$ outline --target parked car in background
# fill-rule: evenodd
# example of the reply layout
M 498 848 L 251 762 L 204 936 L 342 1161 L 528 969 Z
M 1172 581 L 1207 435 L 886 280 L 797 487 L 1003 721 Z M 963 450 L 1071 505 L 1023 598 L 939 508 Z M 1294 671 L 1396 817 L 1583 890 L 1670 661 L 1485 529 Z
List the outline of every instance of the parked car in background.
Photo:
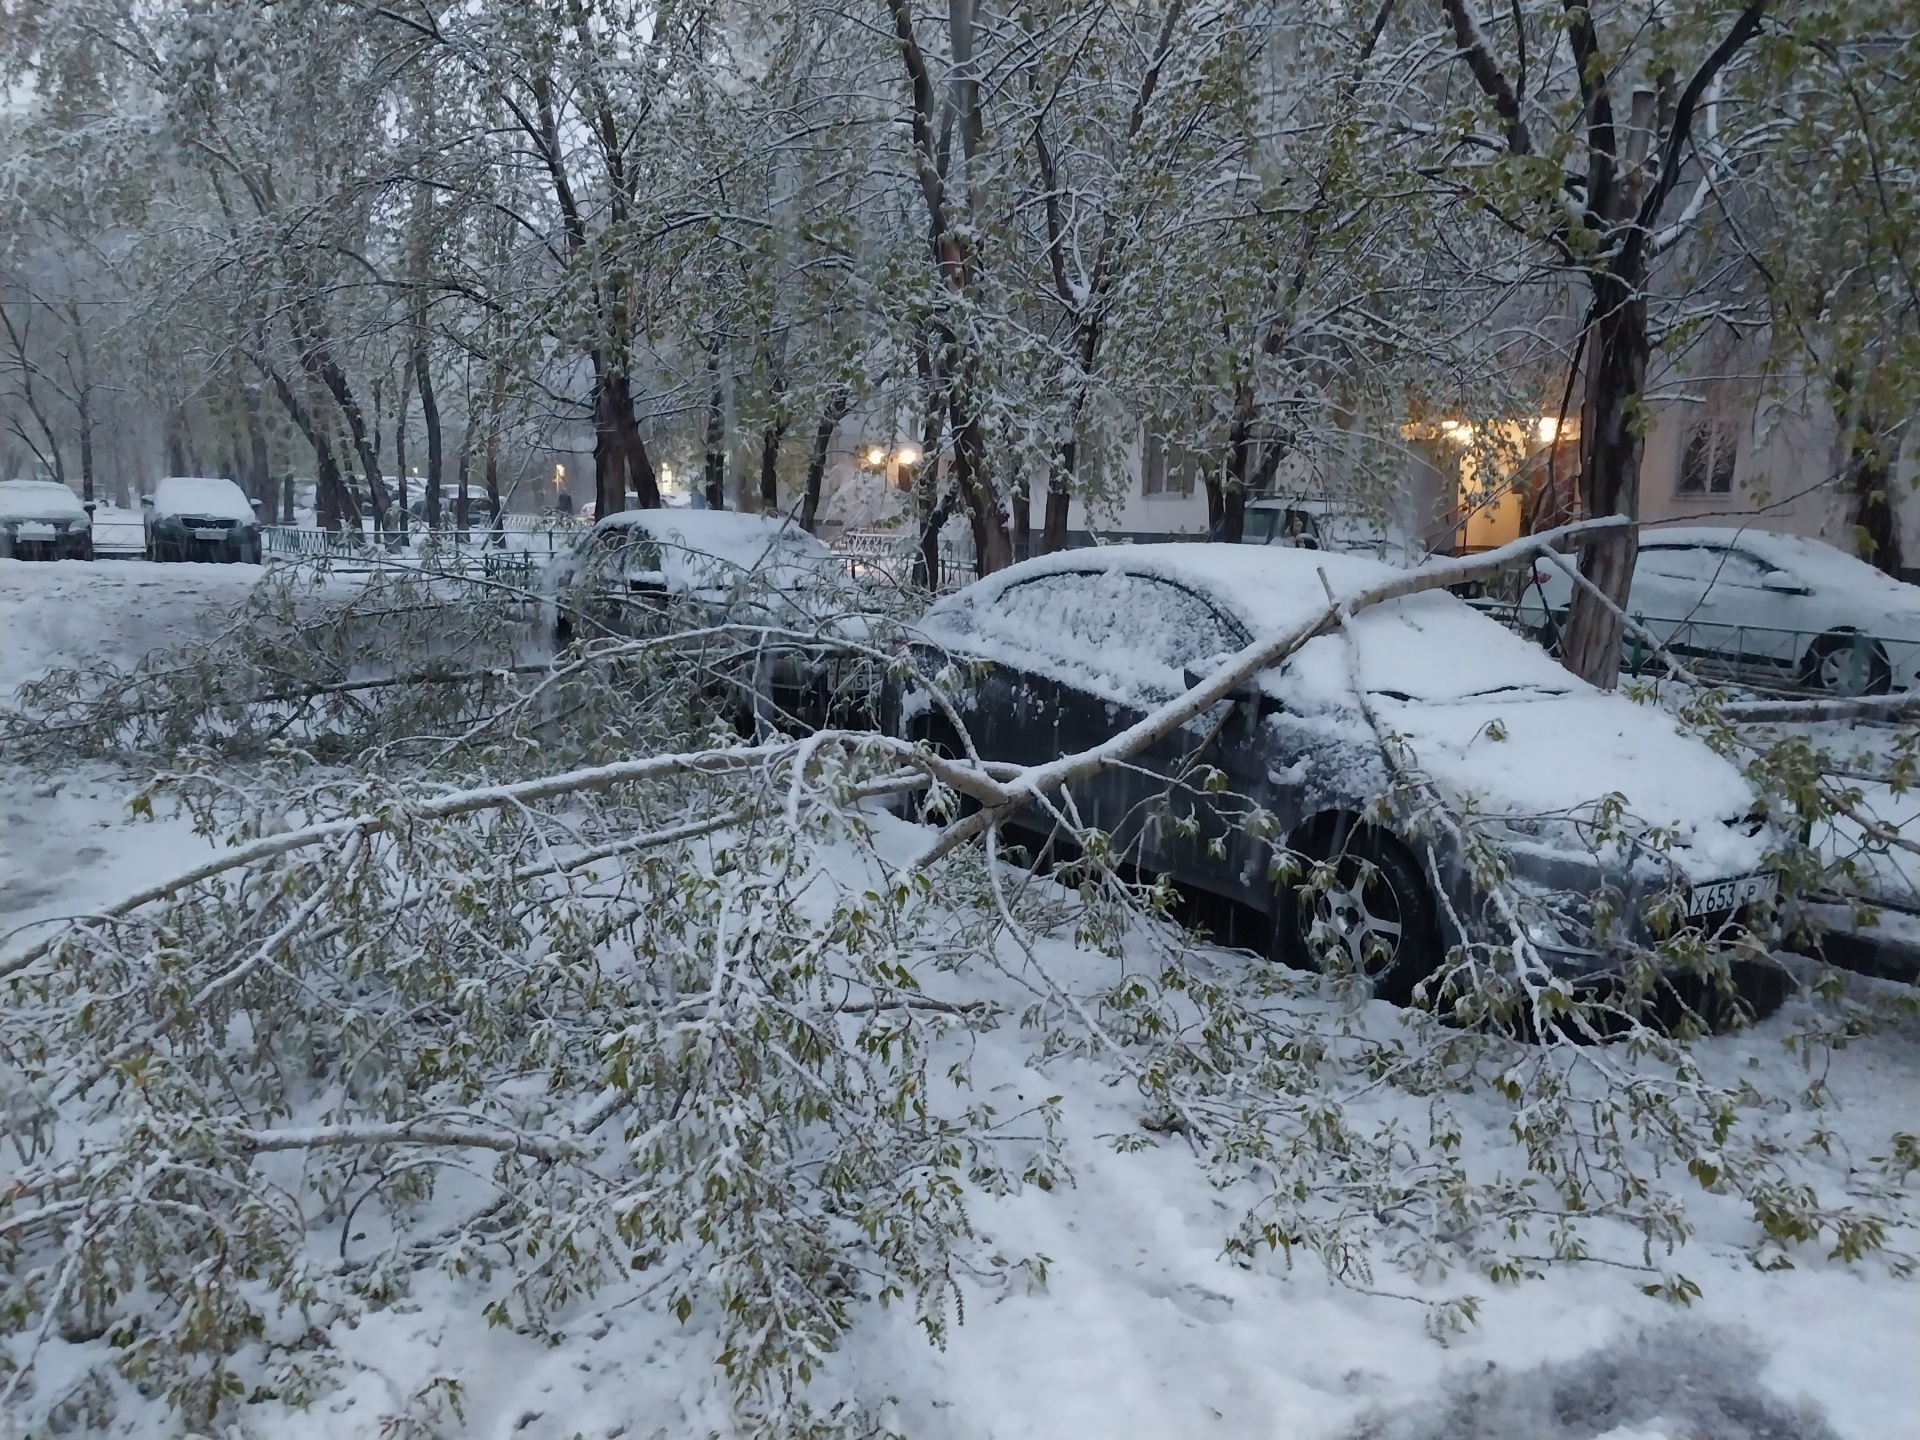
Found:
M 860 586 L 829 547 L 790 521 L 735 512 L 680 508 L 623 511 L 596 521 L 547 571 L 555 603 L 555 645 L 605 636 L 641 637 L 677 628 L 725 624 L 764 625 L 793 633 L 757 647 L 754 674 L 742 680 L 774 712 L 816 724 L 824 717 L 837 674 L 828 640 L 810 644 L 793 636 L 845 634 L 850 613 L 862 610 Z
M 1393 524 L 1379 520 L 1354 507 L 1319 498 L 1272 498 L 1249 501 L 1245 511 L 1242 543 L 1371 555 L 1394 563 L 1404 563 L 1413 558 L 1408 538 Z
M 0 555 L 24 559 L 94 559 L 91 519 L 82 503 L 67 485 L 51 481 L 15 481 L 0 482 Z
M 153 561 L 199 561 L 260 563 L 262 558 L 262 530 L 257 507 L 233 481 L 217 477 L 168 476 L 159 481 L 151 495 L 142 497 L 146 558 Z
M 1266 917 L 1276 957 L 1304 964 L 1334 945 L 1374 981 L 1376 995 L 1403 1001 L 1461 939 L 1501 941 L 1508 936 L 1456 841 L 1410 812 L 1375 820 L 1375 800 L 1393 790 L 1394 773 L 1365 711 L 1370 707 L 1456 812 L 1500 850 L 1528 899 L 1522 914 L 1531 942 L 1560 969 L 1590 975 L 1617 972 L 1622 937 L 1653 935 L 1665 921 L 1647 913 L 1656 896 L 1680 895 L 1678 924 L 1717 937 L 1732 917 L 1777 892 L 1766 858 L 1776 838 L 1737 767 L 1679 729 L 1670 714 L 1580 682 L 1533 644 L 1447 594 L 1433 591 L 1370 608 L 1355 618 L 1364 708 L 1342 634 L 1322 635 L 1165 739 L 1071 787 L 1076 814 L 1140 870 L 1249 907 Z M 936 674 L 982 759 L 1030 766 L 1093 747 L 1139 721 L 1248 644 L 1299 625 L 1325 608 L 1322 571 L 1337 593 L 1352 593 L 1397 573 L 1376 560 L 1293 549 L 1151 544 L 1065 552 L 1016 565 L 938 602 L 921 621 L 920 675 Z M 881 710 L 885 729 L 961 755 L 964 747 L 921 681 L 892 682 Z M 1333 867 L 1333 884 L 1310 898 L 1274 875 L 1275 846 Z M 1612 891 L 1621 917 L 1609 940 L 1596 939 L 1588 896 Z M 1626 801 L 1621 835 L 1603 840 L 1594 829 L 1614 793 Z M 1044 848 L 1052 822 L 1032 805 L 1011 822 Z M 1271 817 L 1265 826 L 1235 823 L 1251 812 Z
M 443 485 L 441 500 L 441 522 L 443 526 L 456 526 L 462 524 L 461 503 L 463 496 L 466 504 L 465 524 L 467 528 L 490 528 L 495 520 L 493 502 L 484 487 L 470 484 L 463 488 L 453 484 Z M 426 482 L 416 477 L 410 482 L 408 513 L 416 521 L 425 523 L 428 506 L 425 490 Z
M 1823 541 L 1766 531 L 1707 527 L 1644 529 L 1627 609 L 1647 630 L 1692 667 L 1746 683 L 1796 684 L 1838 695 L 1877 694 L 1920 687 L 1920 587 L 1900 581 Z M 1574 582 L 1555 565 L 1541 564 L 1521 598 L 1520 617 L 1552 643 L 1569 610 Z

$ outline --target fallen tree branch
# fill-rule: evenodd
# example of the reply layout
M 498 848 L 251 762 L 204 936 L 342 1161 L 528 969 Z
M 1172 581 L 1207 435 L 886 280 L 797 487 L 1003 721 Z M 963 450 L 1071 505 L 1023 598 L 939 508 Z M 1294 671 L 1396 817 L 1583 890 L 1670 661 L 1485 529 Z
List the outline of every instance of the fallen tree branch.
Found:
M 1851 719 L 1894 720 L 1920 717 L 1920 690 L 1894 694 L 1826 699 L 1738 701 L 1721 705 L 1718 713 L 1722 718 L 1735 723 L 1809 723 Z

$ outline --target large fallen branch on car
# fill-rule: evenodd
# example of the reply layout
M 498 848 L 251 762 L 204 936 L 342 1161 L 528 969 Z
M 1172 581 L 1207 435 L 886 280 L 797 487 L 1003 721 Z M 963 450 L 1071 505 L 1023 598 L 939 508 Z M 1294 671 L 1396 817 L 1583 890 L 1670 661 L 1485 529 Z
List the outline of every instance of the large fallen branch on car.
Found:
M 1246 646 L 1203 682 L 1099 745 L 1023 771 L 1007 785 L 949 784 L 981 802 L 983 809 L 948 826 L 912 863 L 913 868 L 923 868 L 1039 795 L 1082 780 L 1105 767 L 1130 758 L 1222 700 L 1249 677 L 1279 663 L 1314 638 L 1340 629 L 1342 612 L 1351 615 L 1395 599 L 1479 581 L 1551 550 L 1555 542 L 1628 528 L 1637 523 L 1627 517 L 1611 516 L 1582 521 L 1530 536 L 1476 556 L 1432 561 L 1332 603 L 1308 621 Z

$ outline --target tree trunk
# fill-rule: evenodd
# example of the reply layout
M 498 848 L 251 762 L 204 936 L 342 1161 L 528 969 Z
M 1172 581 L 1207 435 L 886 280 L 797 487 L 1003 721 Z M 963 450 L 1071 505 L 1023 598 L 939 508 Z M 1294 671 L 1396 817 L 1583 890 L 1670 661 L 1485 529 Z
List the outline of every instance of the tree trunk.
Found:
M 485 481 L 490 517 L 490 525 L 496 545 L 504 545 L 504 521 L 498 475 L 498 455 L 497 432 L 490 427 L 487 437 L 485 456 Z
M 1077 435 L 1071 434 L 1062 444 L 1050 476 L 1045 504 L 1041 546 L 1041 553 L 1050 554 L 1067 548 L 1068 523 L 1073 481 L 1077 470 L 1078 454 Z
M 414 354 L 410 351 L 403 366 L 401 383 L 396 393 L 396 408 L 394 450 L 396 461 L 396 504 L 398 512 L 398 528 L 404 531 L 411 529 L 409 509 L 409 479 L 406 458 L 406 442 L 407 416 L 413 389 Z
M 456 493 L 453 506 L 455 528 L 462 533 L 470 530 L 470 499 L 468 491 L 470 444 L 471 434 L 463 434 L 458 460 L 456 479 Z
M 768 424 L 763 431 L 761 449 L 759 477 L 759 508 L 763 514 L 775 515 L 780 512 L 778 485 L 778 458 L 785 427 L 785 421 L 777 421 Z
M 1897 513 L 1889 497 L 1893 478 L 1886 447 L 1873 434 L 1857 429 L 1856 438 L 1850 449 L 1848 488 L 1856 553 L 1864 560 L 1887 573 L 1897 576 L 1904 563 Z
M 640 509 L 661 508 L 661 500 L 656 473 L 648 455 L 636 416 L 630 376 L 614 375 L 608 381 L 618 454 L 624 459 L 626 486 L 637 496 Z M 619 508 L 624 509 L 624 494 Z
M 421 402 L 427 452 L 427 469 L 425 502 L 426 522 L 430 530 L 439 528 L 442 516 L 442 486 L 443 442 L 441 422 L 432 382 L 428 355 L 423 335 L 416 331 L 414 346 L 414 374 Z
M 1594 297 L 1582 418 L 1580 493 L 1584 518 L 1637 514 L 1639 474 L 1644 444 L 1638 421 L 1651 347 L 1640 274 L 1622 276 L 1608 270 L 1594 277 Z M 1566 669 L 1600 687 L 1611 688 L 1617 683 L 1623 626 L 1620 616 L 1582 588 L 1576 588 L 1561 655 Z M 1637 530 L 1587 541 L 1580 547 L 1580 570 L 1616 607 L 1626 608 L 1637 555 Z
M 183 432 L 185 428 L 184 418 L 176 408 L 169 415 L 166 440 L 168 473 L 174 475 L 185 475 L 190 473 Z
M 810 533 L 815 533 L 828 451 L 835 429 L 850 407 L 851 393 L 844 388 L 834 393 L 817 426 L 809 454 L 800 520 L 801 528 Z
M 78 440 L 83 502 L 90 507 L 96 502 L 93 450 L 93 413 L 91 403 L 91 372 L 84 327 L 77 312 L 77 306 L 68 306 L 79 366 L 74 395 L 78 424 Z
M 249 488 L 251 497 L 259 501 L 264 515 L 275 514 L 278 499 L 272 480 L 270 451 L 265 426 L 260 411 L 259 393 L 254 386 L 241 385 L 241 394 L 247 430 L 250 461 Z
M 707 506 L 713 510 L 725 510 L 725 476 L 726 462 L 725 395 L 720 364 L 720 352 L 717 340 L 708 351 L 709 403 L 705 436 L 704 463 L 704 487 Z
M 1027 558 L 1031 553 L 1031 503 L 1030 484 L 1022 478 L 1015 478 L 1009 496 L 1010 524 L 1010 542 L 1013 560 L 1017 561 Z
M 278 371 L 268 369 L 268 373 L 283 407 L 314 450 L 316 467 L 315 508 L 316 524 L 327 530 L 339 528 L 350 519 L 358 530 L 358 510 L 336 463 L 331 445 L 321 424 Z M 291 524 L 293 508 L 290 479 L 286 499 L 287 518 Z

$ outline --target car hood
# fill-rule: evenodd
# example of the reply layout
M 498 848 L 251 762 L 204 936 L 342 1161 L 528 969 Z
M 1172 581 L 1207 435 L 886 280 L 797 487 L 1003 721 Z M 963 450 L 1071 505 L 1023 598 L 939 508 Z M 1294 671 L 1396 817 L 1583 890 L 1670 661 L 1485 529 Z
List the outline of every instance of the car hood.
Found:
M 1623 826 L 1632 835 L 1670 837 L 1675 864 L 1693 880 L 1743 873 L 1759 866 L 1773 837 L 1750 818 L 1757 798 L 1737 767 L 1682 729 L 1667 711 L 1594 688 L 1567 672 L 1533 645 L 1445 596 L 1415 596 L 1364 612 L 1354 620 L 1361 680 L 1380 723 L 1401 741 L 1413 762 L 1458 808 L 1507 821 L 1520 833 L 1568 832 L 1567 819 L 1590 820 L 1611 795 L 1623 797 Z M 1313 639 L 1263 685 L 1292 712 L 1325 716 L 1332 724 L 1366 726 L 1354 703 L 1353 658 L 1344 635 Z

